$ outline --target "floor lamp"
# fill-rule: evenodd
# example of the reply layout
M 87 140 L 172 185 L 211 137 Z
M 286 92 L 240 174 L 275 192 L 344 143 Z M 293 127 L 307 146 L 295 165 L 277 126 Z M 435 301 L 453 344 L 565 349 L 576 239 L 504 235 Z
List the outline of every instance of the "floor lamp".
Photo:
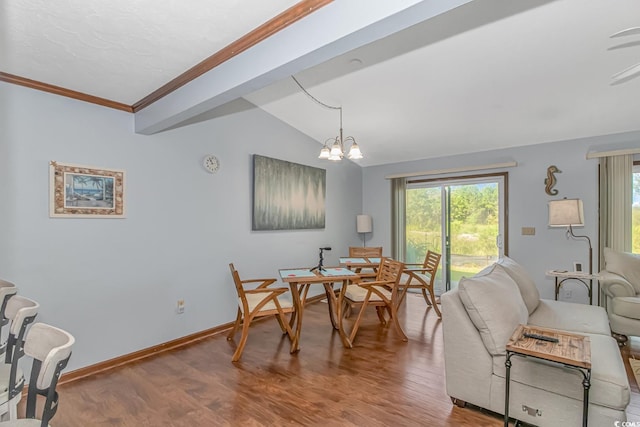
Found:
M 365 247 L 366 237 L 366 233 L 372 232 L 372 218 L 370 215 L 362 214 L 361 215 L 357 215 L 357 219 L 356 224 L 357 232 L 363 234 L 363 247 Z
M 549 201 L 549 227 L 567 227 L 567 235 L 577 239 L 585 239 L 588 244 L 589 250 L 588 254 L 589 258 L 589 274 L 593 274 L 592 267 L 592 245 L 589 237 L 585 235 L 575 235 L 573 231 L 573 226 L 584 226 L 584 217 L 582 200 L 578 199 L 565 199 Z

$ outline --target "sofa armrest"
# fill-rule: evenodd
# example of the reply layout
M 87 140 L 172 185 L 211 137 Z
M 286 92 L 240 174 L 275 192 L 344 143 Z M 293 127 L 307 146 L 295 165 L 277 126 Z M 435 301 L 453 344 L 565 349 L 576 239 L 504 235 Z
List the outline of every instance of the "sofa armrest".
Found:
M 528 323 L 529 325 L 563 330 L 571 332 L 595 334 L 605 335 L 609 336 L 611 332 L 607 313 L 603 307 L 559 301 L 545 299 L 541 299 L 539 304 L 535 311 L 530 315 Z
M 609 298 L 624 297 L 629 297 L 636 296 L 635 288 L 623 277 L 617 274 L 604 270 L 599 273 L 600 277 L 599 281 L 602 290 Z
M 493 371 L 493 359 L 487 350 L 482 340 L 479 332 L 470 319 L 459 296 L 458 290 L 454 289 L 445 293 L 441 296 L 446 388 L 448 396 L 485 408 L 490 408 L 491 387 Z

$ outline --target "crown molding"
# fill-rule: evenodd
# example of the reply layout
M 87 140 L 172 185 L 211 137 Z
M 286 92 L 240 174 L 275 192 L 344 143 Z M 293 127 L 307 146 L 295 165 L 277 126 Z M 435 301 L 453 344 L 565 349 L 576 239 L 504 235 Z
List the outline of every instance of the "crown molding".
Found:
M 62 96 L 87 102 L 115 109 L 133 113 L 133 107 L 129 105 L 99 97 L 45 83 L 30 79 L 2 72 L 0 72 L 0 81 L 6 82 Z
M 226 61 L 241 53 L 272 35 L 285 28 L 322 7 L 335 0 L 302 0 L 296 4 L 219 51 L 185 72 L 171 81 L 132 105 L 122 103 L 76 91 L 7 73 L 0 72 L 0 81 L 23 86 L 34 89 L 107 107 L 132 113 L 141 110 Z

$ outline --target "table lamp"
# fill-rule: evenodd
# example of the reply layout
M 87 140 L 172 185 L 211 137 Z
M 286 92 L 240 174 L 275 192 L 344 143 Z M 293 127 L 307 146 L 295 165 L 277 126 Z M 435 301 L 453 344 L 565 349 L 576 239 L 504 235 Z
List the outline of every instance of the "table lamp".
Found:
M 363 214 L 357 215 L 357 219 L 356 224 L 357 232 L 363 234 L 363 247 L 365 247 L 366 233 L 372 232 L 372 218 L 370 215 Z
M 593 274 L 592 267 L 592 246 L 589 236 L 577 235 L 573 234 L 573 227 L 577 226 L 581 227 L 584 226 L 584 216 L 582 199 L 569 199 L 565 198 L 560 200 L 555 200 L 549 201 L 549 227 L 567 227 L 567 236 L 578 238 L 586 239 L 589 247 L 589 274 Z

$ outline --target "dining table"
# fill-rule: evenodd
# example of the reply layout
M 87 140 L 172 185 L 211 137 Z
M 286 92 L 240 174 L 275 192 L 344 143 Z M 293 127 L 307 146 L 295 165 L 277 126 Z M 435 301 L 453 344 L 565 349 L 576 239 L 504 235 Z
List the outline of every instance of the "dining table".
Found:
M 352 344 L 345 331 L 343 325 L 342 304 L 346 288 L 351 283 L 356 283 L 360 281 L 360 275 L 344 267 L 324 267 L 311 269 L 307 268 L 280 269 L 279 273 L 281 280 L 289 285 L 295 310 L 290 320 L 294 335 L 291 344 L 291 354 L 300 350 L 300 339 L 302 327 L 302 321 L 307 294 L 311 285 L 323 285 L 327 299 L 329 316 L 332 325 L 339 333 L 342 342 L 345 347 L 351 348 Z M 342 284 L 337 296 L 334 287 L 335 282 Z

